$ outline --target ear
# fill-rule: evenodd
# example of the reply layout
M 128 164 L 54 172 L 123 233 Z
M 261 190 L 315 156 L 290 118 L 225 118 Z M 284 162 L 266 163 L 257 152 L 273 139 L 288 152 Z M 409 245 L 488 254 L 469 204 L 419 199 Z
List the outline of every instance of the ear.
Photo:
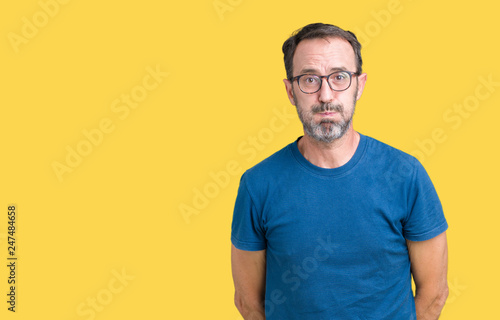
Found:
M 358 88 L 356 98 L 356 100 L 359 100 L 361 97 L 362 93 L 363 93 L 367 78 L 367 74 L 365 72 L 357 77 L 358 81 Z
M 293 90 L 293 86 L 291 81 L 287 79 L 285 79 L 283 80 L 285 85 L 287 94 L 289 99 L 291 103 L 291 104 L 295 106 L 294 94 Z

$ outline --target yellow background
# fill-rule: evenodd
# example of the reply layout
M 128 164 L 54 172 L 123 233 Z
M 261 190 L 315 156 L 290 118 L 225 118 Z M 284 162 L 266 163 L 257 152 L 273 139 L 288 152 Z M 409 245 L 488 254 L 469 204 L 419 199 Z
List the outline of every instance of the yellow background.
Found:
M 419 157 L 429 173 L 440 195 L 448 222 L 450 296 L 440 319 L 492 319 L 497 318 L 498 278 L 499 169 L 498 137 L 500 64 L 498 4 L 484 0 L 470 2 L 417 0 L 323 1 L 206 0 L 200 1 L 120 1 L 74 0 L 44 9 L 38 1 L 3 1 L 0 7 L 0 121 L 1 151 L 0 184 L 0 319 L 241 319 L 233 304 L 233 287 L 230 269 L 230 224 L 240 173 L 302 135 L 301 128 L 284 90 L 281 45 L 293 30 L 312 22 L 332 23 L 357 32 L 364 46 L 362 53 L 368 78 L 366 89 L 356 109 L 355 129 Z M 7 312 L 7 205 L 17 206 L 17 313 Z M 55 174 L 54 163 L 67 164 L 67 153 L 79 147 L 86 154 L 70 172 Z M 98 129 L 102 120 L 114 129 L 91 144 L 82 132 Z M 126 95 L 147 93 L 147 97 L 132 108 L 112 104 Z M 147 77 L 149 68 L 162 70 L 161 83 Z M 88 303 L 96 299 L 100 310 L 91 315 Z M 481 81 L 490 77 L 497 85 L 487 89 Z M 124 272 L 129 279 L 119 283 L 116 274 Z M 467 103 L 470 111 L 454 111 Z M 183 217 L 180 208 L 194 208 Z M 35 31 L 25 25 L 36 20 Z

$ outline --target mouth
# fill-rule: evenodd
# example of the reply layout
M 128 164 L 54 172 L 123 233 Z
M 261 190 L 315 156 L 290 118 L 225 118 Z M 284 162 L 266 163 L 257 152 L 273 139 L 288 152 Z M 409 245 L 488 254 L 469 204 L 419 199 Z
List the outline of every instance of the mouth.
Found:
M 329 117 L 334 115 L 338 113 L 336 112 L 329 111 L 327 112 L 323 112 L 317 113 L 321 116 L 325 117 Z

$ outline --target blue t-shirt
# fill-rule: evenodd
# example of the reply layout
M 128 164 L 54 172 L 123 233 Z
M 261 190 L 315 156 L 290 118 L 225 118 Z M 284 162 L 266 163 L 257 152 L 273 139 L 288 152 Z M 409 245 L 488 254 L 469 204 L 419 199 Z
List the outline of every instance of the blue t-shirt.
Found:
M 317 167 L 304 158 L 297 146 L 297 140 L 245 172 L 241 179 L 233 217 L 231 240 L 236 248 L 249 251 L 266 250 L 266 284 L 265 303 L 266 319 L 315 319 L 365 320 L 396 319 L 407 320 L 416 319 L 414 300 L 411 285 L 410 264 L 406 240 L 421 241 L 430 239 L 444 232 L 448 228 L 439 199 L 431 181 L 422 165 L 414 157 L 362 134 L 354 156 L 343 166 L 331 169 Z

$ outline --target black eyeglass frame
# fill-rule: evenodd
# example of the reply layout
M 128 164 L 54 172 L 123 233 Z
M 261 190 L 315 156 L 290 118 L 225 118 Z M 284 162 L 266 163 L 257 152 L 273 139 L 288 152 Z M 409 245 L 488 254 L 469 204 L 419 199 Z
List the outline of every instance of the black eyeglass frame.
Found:
M 290 79 L 292 83 L 296 80 L 297 80 L 297 84 L 299 88 L 303 93 L 308 94 L 313 94 L 321 90 L 323 82 L 323 78 L 326 78 L 328 84 L 331 90 L 338 92 L 344 91 L 351 87 L 352 82 L 352 78 L 353 76 L 357 76 L 361 75 L 357 72 L 343 71 L 337 71 L 325 76 L 321 76 L 313 74 L 304 74 L 296 76 Z M 306 75 L 319 77 L 321 79 L 319 89 L 313 92 L 305 92 L 300 86 L 300 85 L 299 81 L 302 76 L 308 76 Z M 329 81 L 330 76 L 331 76 L 338 73 L 345 73 L 349 74 L 349 84 L 345 89 L 339 90 L 333 89 Z

